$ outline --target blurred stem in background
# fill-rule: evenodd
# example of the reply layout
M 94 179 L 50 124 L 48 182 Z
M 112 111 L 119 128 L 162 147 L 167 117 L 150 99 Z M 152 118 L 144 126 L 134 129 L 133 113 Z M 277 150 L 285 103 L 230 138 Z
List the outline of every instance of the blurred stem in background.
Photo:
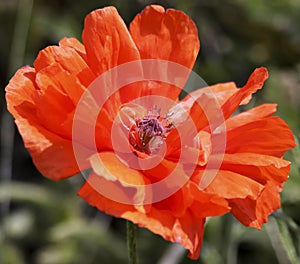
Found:
M 299 235 L 299 229 L 292 220 L 283 215 L 280 210 L 273 213 L 273 215 L 269 218 L 269 222 L 265 226 L 279 263 L 282 264 L 298 264 L 299 261 L 293 239 L 290 230 L 292 226 L 292 230 Z
M 128 250 L 129 264 L 136 264 L 137 262 L 137 257 L 136 240 L 136 225 L 129 221 L 127 221 L 127 244 Z
M 33 7 L 33 0 L 19 0 L 17 6 L 16 18 L 15 23 L 14 31 L 12 37 L 12 42 L 10 53 L 8 68 L 8 73 L 11 77 L 15 71 L 23 65 L 24 57 L 25 53 L 28 34 L 32 13 Z M 15 129 L 13 120 L 10 114 L 5 109 L 2 116 L 1 133 L 1 155 L 0 178 L 2 182 L 7 184 L 11 181 L 12 177 L 13 159 L 14 145 L 14 141 Z M 1 203 L 0 211 L 1 219 L 5 219 L 5 218 L 9 213 L 10 201 L 8 198 L 6 201 Z M 5 229 L 2 233 L 3 235 L 3 239 L 5 239 Z M 2 224 L 1 227 L 5 227 Z

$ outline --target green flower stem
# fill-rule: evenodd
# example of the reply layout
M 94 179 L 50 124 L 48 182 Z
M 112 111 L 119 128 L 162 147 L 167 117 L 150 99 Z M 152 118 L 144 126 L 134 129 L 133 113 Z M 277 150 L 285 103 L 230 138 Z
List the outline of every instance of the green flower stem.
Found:
M 129 221 L 127 221 L 127 244 L 128 250 L 129 264 L 136 264 L 137 262 L 136 242 L 136 225 Z

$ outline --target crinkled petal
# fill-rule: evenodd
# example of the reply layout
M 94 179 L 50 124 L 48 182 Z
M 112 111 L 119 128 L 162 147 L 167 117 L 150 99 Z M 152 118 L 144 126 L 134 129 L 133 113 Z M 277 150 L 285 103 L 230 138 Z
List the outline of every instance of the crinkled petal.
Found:
M 227 200 L 217 194 L 209 193 L 208 193 L 200 189 L 199 185 L 191 181 L 188 183 L 189 189 L 189 194 L 193 196 L 193 201 L 190 207 L 194 214 L 198 216 L 199 217 L 217 216 L 222 215 L 230 211 L 230 207 Z
M 193 91 L 186 96 L 182 101 L 188 103 L 186 104 L 192 105 L 194 101 L 195 101 L 204 94 L 206 94 L 211 97 L 213 97 L 217 101 L 220 106 L 222 106 L 225 101 L 230 98 L 233 94 L 237 92 L 238 90 L 235 83 L 233 82 L 230 82 L 226 83 L 221 83 L 206 87 L 201 88 Z
M 66 38 L 66 37 L 59 41 L 59 45 L 61 46 L 65 46 L 74 49 L 86 62 L 86 54 L 84 45 L 81 42 L 75 38 Z
M 233 154 L 225 154 L 222 158 L 222 163 L 221 170 L 230 170 L 248 177 L 264 185 L 267 181 L 271 181 L 279 186 L 281 186 L 283 182 L 287 180 L 289 172 L 290 166 L 290 162 L 276 157 L 254 153 L 237 153 Z
M 60 46 L 50 46 L 40 51 L 35 61 L 34 62 L 34 66 L 37 72 L 55 63 L 60 64 L 63 69 L 67 72 L 76 77 L 80 82 L 80 83 L 86 87 L 96 78 L 94 74 L 89 67 L 83 56 L 76 49 L 76 45 L 74 48 L 64 45 L 65 41 L 63 41 Z
M 42 125 L 37 115 L 37 109 L 35 103 L 35 96 L 37 87 L 35 83 L 35 78 L 36 74 L 34 69 L 29 67 L 19 69 L 6 88 L 6 96 L 8 108 L 16 120 L 16 123 L 24 141 L 26 147 L 30 153 L 36 166 L 44 176 L 56 180 L 72 176 L 80 171 L 79 170 L 73 151 L 72 141 L 64 138 L 48 130 Z M 83 162 L 84 168 L 88 168 L 88 162 Z M 85 151 L 83 147 L 81 151 Z
M 182 65 L 188 68 L 192 68 L 196 59 L 200 45 L 198 37 L 198 33 L 195 23 L 186 14 L 179 10 L 169 9 L 165 11 L 163 7 L 156 5 L 151 5 L 146 7 L 143 11 L 134 18 L 130 25 L 130 32 L 135 43 L 141 55 L 141 59 L 158 59 L 171 61 Z
M 175 115 L 170 117 L 171 121 L 174 123 L 175 127 L 167 137 L 166 142 L 168 146 L 167 157 L 178 157 L 182 151 L 181 150 L 181 146 L 196 148 L 200 146 L 202 142 L 196 142 L 199 141 L 199 134 L 205 128 L 212 131 L 216 128 L 224 124 L 224 120 L 222 115 L 222 111 L 218 103 L 213 95 L 204 93 L 199 96 L 196 101 L 183 101 L 174 106 L 169 110 Z M 200 155 L 204 154 L 199 152 L 199 156 Z
M 86 54 L 89 65 L 97 76 L 118 65 L 128 62 L 140 59 L 139 52 L 134 43 L 130 35 L 124 22 L 114 7 L 107 7 L 105 8 L 96 10 L 88 14 L 85 19 L 84 28 L 82 36 L 84 45 L 86 50 Z
M 25 146 L 31 155 L 35 165 L 42 175 L 53 180 L 59 180 L 73 176 L 83 170 L 89 168 L 89 164 L 87 160 L 81 161 L 82 167 L 78 168 L 78 164 L 73 150 L 72 141 L 63 138 L 45 129 L 32 119 L 28 120 L 24 119 L 17 119 L 16 121 L 19 131 L 22 136 Z M 89 152 L 83 146 L 80 152 Z
M 206 187 L 205 191 L 216 194 L 227 199 L 241 198 L 250 197 L 256 199 L 261 191 L 263 190 L 263 185 L 249 178 L 237 173 L 231 171 L 219 170 L 214 172 L 215 176 L 214 180 Z M 193 177 L 193 180 L 198 183 L 205 180 L 203 177 L 207 177 L 203 170 L 199 170 Z
M 275 113 L 276 111 L 276 104 L 264 104 L 259 106 L 258 106 L 229 118 L 226 122 L 226 130 L 230 130 L 234 128 L 238 127 L 262 118 L 268 117 Z
M 90 158 L 90 160 L 92 167 L 96 174 L 100 175 L 108 180 L 114 181 L 118 180 L 119 181 L 126 186 L 126 184 L 137 185 L 144 185 L 145 183 L 146 177 L 141 173 L 137 170 L 133 169 L 129 167 L 121 161 L 119 159 L 114 152 L 101 152 L 94 155 Z
M 128 204 L 123 204 L 109 199 L 98 192 L 89 184 L 90 180 L 83 185 L 78 194 L 91 205 L 96 207 L 100 210 L 110 215 L 123 218 L 129 220 L 142 227 L 144 227 L 170 241 L 179 243 L 190 251 L 190 257 L 194 259 L 199 258 L 203 235 L 205 219 L 196 217 L 191 210 L 187 210 L 183 216 L 179 218 L 175 217 L 170 210 L 163 210 L 156 208 L 156 203 L 153 204 L 145 210 L 141 210 L 139 207 Z M 90 175 L 91 178 L 96 176 Z M 102 181 L 101 184 L 105 184 Z
M 199 50 L 200 45 L 198 37 L 198 32 L 195 24 L 188 16 L 181 11 L 170 9 L 165 11 L 163 7 L 156 5 L 151 5 L 146 7 L 143 11 L 134 18 L 130 25 L 130 32 L 135 43 L 140 53 L 142 59 L 154 59 L 153 66 L 144 70 L 148 76 L 150 72 L 152 77 L 156 76 L 168 76 L 168 83 L 175 83 L 179 76 L 184 80 L 178 87 L 183 88 L 184 84 L 187 79 L 194 64 Z M 155 83 L 158 88 L 156 92 L 169 98 L 173 99 L 177 99 L 181 90 L 171 85 L 160 83 Z M 164 60 L 170 63 L 158 62 L 157 60 Z M 143 94 L 147 93 L 148 89 L 145 88 Z M 179 68 L 181 64 L 182 69 Z
M 72 126 L 73 116 L 76 104 L 84 90 L 80 83 L 78 83 L 74 77 L 63 70 L 59 64 L 53 63 L 52 65 L 45 68 L 38 72 L 36 75 L 35 81 L 38 88 L 34 95 L 34 103 L 36 110 L 36 116 L 39 120 L 40 124 L 50 131 L 59 135 L 64 138 L 71 140 L 72 138 Z
M 16 110 L 16 106 L 21 104 L 25 102 L 28 104 L 33 104 L 34 102 L 33 96 L 35 93 L 36 88 L 35 79 L 36 73 L 35 69 L 29 66 L 25 66 L 18 70 L 12 78 L 9 83 L 5 89 L 6 90 L 6 94 L 7 106 L 10 113 L 16 118 L 20 116 Z
M 242 224 L 259 229 L 261 229 L 262 224 L 268 221 L 268 216 L 276 210 L 280 208 L 280 197 L 279 193 L 281 189 L 275 184 L 271 182 L 267 182 L 267 183 L 257 199 L 252 199 L 248 197 L 245 199 L 234 199 L 230 200 L 230 204 L 232 207 L 232 213 Z
M 257 68 L 250 76 L 246 84 L 243 88 L 239 89 L 231 96 L 226 100 L 222 106 L 224 117 L 226 119 L 237 109 L 240 104 L 249 101 L 250 98 L 251 100 L 251 95 L 256 92 L 263 87 L 264 82 L 268 77 L 268 73 L 266 68 L 262 67 L 261 68 Z
M 282 157 L 285 152 L 289 149 L 293 148 L 295 145 L 293 134 L 288 126 L 283 120 L 278 117 L 274 116 L 260 119 L 232 129 L 227 132 L 227 138 L 226 153 L 239 153 L 244 152 L 249 153 L 253 153 Z
M 116 189 L 112 188 L 104 188 L 104 186 L 100 184 L 94 186 L 95 189 L 100 192 L 114 200 L 114 196 L 118 194 L 120 189 L 128 197 L 129 203 L 139 205 L 146 203 L 149 204 L 152 202 L 152 197 L 151 188 L 146 188 L 150 182 L 147 177 L 137 170 L 129 167 L 124 163 L 112 152 L 102 152 L 91 156 L 90 160 L 92 168 L 98 177 L 103 178 L 107 181 L 114 182 L 116 185 Z M 117 197 L 115 201 L 118 201 Z M 88 180 L 90 184 L 90 180 L 88 179 Z

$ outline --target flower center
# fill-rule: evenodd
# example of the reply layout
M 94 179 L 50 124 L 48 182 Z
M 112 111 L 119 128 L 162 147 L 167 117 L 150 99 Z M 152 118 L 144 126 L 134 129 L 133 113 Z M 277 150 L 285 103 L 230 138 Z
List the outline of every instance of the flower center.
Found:
M 135 120 L 135 124 L 131 126 L 129 133 L 129 142 L 132 147 L 136 150 L 143 153 L 150 155 L 150 154 L 154 154 L 158 152 L 166 137 L 173 128 L 173 124 L 167 120 L 168 114 L 164 117 L 160 117 L 160 111 L 155 107 L 149 111 L 147 115 L 140 119 Z

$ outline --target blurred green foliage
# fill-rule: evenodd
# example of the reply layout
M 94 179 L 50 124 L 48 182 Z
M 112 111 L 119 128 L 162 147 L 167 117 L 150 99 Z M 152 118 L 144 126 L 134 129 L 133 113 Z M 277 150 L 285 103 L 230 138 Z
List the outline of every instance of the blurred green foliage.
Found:
M 4 88 L 14 72 L 22 65 L 32 63 L 39 50 L 58 41 L 65 36 L 81 38 L 84 18 L 91 10 L 109 5 L 115 5 L 127 24 L 151 1 L 133 0 L 104 1 L 38 0 L 0 0 L 0 86 L 1 142 L 0 209 L 0 263 L 9 264 L 34 263 L 38 264 L 127 263 L 124 221 L 105 215 L 86 205 L 76 194 L 82 182 L 81 176 L 77 176 L 70 180 L 54 183 L 42 177 L 35 168 L 17 133 L 12 126 L 7 126 L 10 120 L 5 109 Z M 278 103 L 278 115 L 287 121 L 299 139 L 300 132 L 300 0 L 254 0 L 250 1 L 236 0 L 198 0 L 192 1 L 154 1 L 164 6 L 183 10 L 197 23 L 201 44 L 201 50 L 194 69 L 208 84 L 235 80 L 239 86 L 243 85 L 254 68 L 263 65 L 269 69 L 270 77 L 263 90 L 256 94 L 252 103 L 249 107 L 266 102 Z M 286 154 L 287 159 L 292 161 L 290 177 L 284 188 L 282 195 L 282 210 L 273 215 L 268 225 L 261 231 L 243 227 L 230 216 L 210 219 L 207 224 L 205 238 L 200 261 L 191 261 L 185 257 L 186 252 L 175 249 L 178 255 L 176 263 L 235 264 L 297 263 L 300 250 L 300 152 L 298 147 Z M 138 229 L 138 246 L 140 263 L 166 263 L 159 260 L 167 258 L 174 246 L 144 229 Z M 14 163 L 8 162 L 10 154 Z M 11 142 L 5 141 L 14 135 Z

